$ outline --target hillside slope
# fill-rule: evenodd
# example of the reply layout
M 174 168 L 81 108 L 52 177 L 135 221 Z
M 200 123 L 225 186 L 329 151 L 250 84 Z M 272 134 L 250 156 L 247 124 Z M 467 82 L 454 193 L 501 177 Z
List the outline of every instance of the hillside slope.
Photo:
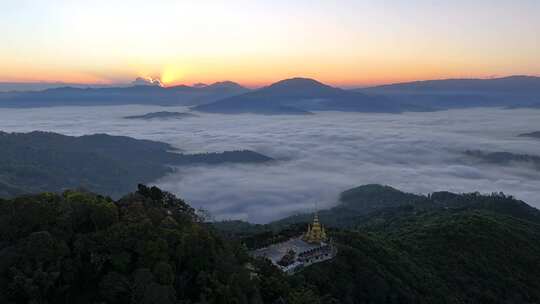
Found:
M 537 303 L 540 299 L 540 211 L 522 202 L 501 194 L 483 195 L 475 194 L 456 194 L 448 192 L 436 192 L 428 196 L 408 194 L 386 186 L 367 185 L 345 191 L 342 196 L 342 205 L 319 213 L 320 220 L 329 227 L 343 227 L 338 229 L 328 228 L 329 233 L 338 247 L 339 253 L 333 260 L 310 266 L 289 279 L 286 288 L 274 282 L 281 277 L 264 267 L 263 287 L 267 284 L 274 288 L 296 291 L 298 297 L 307 298 L 316 303 Z M 301 223 L 302 217 L 293 217 L 286 220 L 264 225 L 247 226 L 243 223 L 233 223 L 217 224 L 218 228 L 228 228 L 228 236 L 238 236 L 248 247 L 255 248 L 284 240 L 304 232 L 307 225 Z M 272 294 L 263 288 L 260 294 Z
M 527 221 L 483 211 L 462 211 L 454 213 L 434 213 L 402 219 L 390 232 L 368 233 L 344 231 L 332 233 L 339 246 L 339 255 L 335 260 L 310 267 L 299 275 L 304 285 L 315 286 L 315 290 L 323 291 L 343 303 L 537 303 L 540 299 L 540 226 Z
M 377 222 L 383 222 L 396 216 L 415 214 L 421 212 L 443 210 L 487 210 L 493 212 L 497 212 L 540 223 L 540 211 L 526 204 L 526 203 L 500 193 L 496 193 L 489 195 L 482 195 L 478 193 L 471 193 L 459 194 L 448 192 L 435 192 L 426 196 L 403 192 L 388 186 L 372 184 L 357 187 L 342 192 L 337 206 L 329 209 L 318 211 L 320 217 L 324 219 L 324 223 L 329 226 L 339 228 L 351 228 L 361 225 Z M 291 224 L 304 223 L 310 223 L 312 214 L 298 214 L 267 224 L 275 230 Z
M 249 274 L 243 266 L 247 258 L 234 243 L 225 242 L 203 224 L 190 206 L 180 199 L 158 189 L 140 186 L 137 192 L 115 201 L 88 193 L 68 191 L 61 195 L 47 193 L 36 196 L 24 197 L 0 202 L 0 303 L 180 303 L 219 302 L 226 298 L 232 303 L 261 303 L 255 283 L 249 279 Z
M 62 191 L 69 188 L 82 188 L 117 197 L 134 190 L 136 184 L 151 182 L 173 171 L 173 166 L 179 166 L 199 164 L 242 163 L 259 163 L 271 160 L 270 158 L 252 151 L 228 151 L 220 153 L 194 154 L 190 155 L 171 152 L 175 149 L 166 143 L 100 134 L 77 137 L 66 136 L 58 134 L 42 132 L 20 133 L 0 133 L 0 197 L 11 197 L 16 195 L 49 191 Z
M 406 214 L 394 213 L 390 225 L 366 225 L 354 231 L 330 229 L 329 233 L 339 250 L 335 259 L 311 266 L 292 276 L 286 276 L 263 259 L 252 259 L 237 240 L 222 237 L 201 219 L 186 202 L 154 187 L 139 186 L 138 191 L 116 201 L 89 193 L 68 191 L 61 195 L 48 193 L 0 201 L 0 303 L 292 303 L 539 303 L 540 296 L 540 224 L 523 218 L 536 219 L 536 209 L 522 209 L 516 214 L 514 207 L 494 212 L 491 207 L 472 209 L 440 209 Z M 294 234 L 294 228 L 265 236 L 274 240 L 282 234 Z M 436 200 L 462 200 L 442 191 Z M 485 202 L 471 196 L 469 204 L 483 206 Z

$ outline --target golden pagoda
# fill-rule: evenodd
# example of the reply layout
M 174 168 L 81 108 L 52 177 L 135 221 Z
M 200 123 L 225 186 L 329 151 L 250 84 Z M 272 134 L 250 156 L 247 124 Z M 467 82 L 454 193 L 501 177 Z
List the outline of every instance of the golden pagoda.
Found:
M 320 224 L 317 213 L 315 213 L 312 225 L 308 225 L 307 232 L 304 234 L 303 239 L 305 242 L 312 243 L 320 243 L 326 241 L 327 241 L 327 236 L 323 225 Z

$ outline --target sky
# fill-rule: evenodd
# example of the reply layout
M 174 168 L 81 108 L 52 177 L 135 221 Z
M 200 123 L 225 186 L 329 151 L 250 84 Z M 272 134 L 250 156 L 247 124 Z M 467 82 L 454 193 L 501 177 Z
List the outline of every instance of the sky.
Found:
M 186 84 L 232 80 L 248 86 L 261 86 L 281 79 L 298 76 L 309 77 L 337 86 L 358 86 L 414 80 L 466 77 L 486 78 L 519 74 L 540 75 L 540 0 L 356 0 L 323 1 L 319 0 L 180 1 L 48 0 L 0 0 L 0 82 L 54 81 L 102 84 L 126 83 L 140 76 L 160 79 L 165 85 Z

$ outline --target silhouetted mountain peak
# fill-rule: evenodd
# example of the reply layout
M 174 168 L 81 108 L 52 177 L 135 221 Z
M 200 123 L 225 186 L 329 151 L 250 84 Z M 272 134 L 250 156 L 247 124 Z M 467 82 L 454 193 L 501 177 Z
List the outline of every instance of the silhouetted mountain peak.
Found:
M 192 85 L 192 87 L 197 88 L 203 88 L 208 86 L 207 84 L 203 83 L 196 83 Z
M 279 81 L 267 87 L 266 89 L 284 89 L 291 90 L 289 89 L 299 90 L 322 89 L 320 88 L 327 89 L 337 89 L 330 86 L 324 84 L 316 80 L 310 78 L 306 78 L 296 77 L 297 78 L 292 78 Z
M 219 82 L 216 82 L 205 87 L 208 88 L 217 88 L 236 89 L 245 89 L 244 87 L 237 83 L 232 81 L 223 81 Z
M 234 96 L 211 103 L 198 106 L 193 109 L 198 111 L 220 113 L 250 113 L 273 114 L 306 114 L 312 111 L 326 111 L 324 110 L 397 113 L 402 111 L 400 106 L 389 102 L 383 99 L 330 86 L 313 79 L 298 77 L 279 81 L 269 86 L 237 96 Z
M 384 208 L 400 206 L 405 203 L 411 203 L 422 199 L 422 197 L 414 194 L 406 193 L 389 186 L 374 184 L 369 184 L 347 190 L 341 193 L 340 198 L 341 205 L 339 206 L 354 210 L 371 211 Z

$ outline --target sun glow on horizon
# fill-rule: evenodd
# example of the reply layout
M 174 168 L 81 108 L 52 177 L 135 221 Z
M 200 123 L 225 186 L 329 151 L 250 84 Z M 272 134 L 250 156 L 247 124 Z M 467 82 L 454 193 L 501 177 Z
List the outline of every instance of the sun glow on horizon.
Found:
M 309 77 L 336 86 L 361 86 L 417 80 L 449 78 L 484 78 L 517 74 L 540 75 L 540 1 L 530 0 L 505 1 L 501 0 L 454 1 L 402 0 L 389 1 L 369 0 L 342 0 L 330 1 L 312 0 L 284 1 L 241 0 L 233 1 L 179 1 L 97 0 L 90 3 L 62 0 L 40 1 L 20 0 L 5 3 L 0 12 L 0 36 L 3 40 L 0 49 L 0 81 L 30 81 L 94 83 L 106 84 L 129 83 L 141 75 L 159 79 L 166 86 L 201 82 L 206 83 L 229 80 L 251 87 L 262 86 L 289 77 Z
M 174 65 L 167 65 L 162 71 L 159 78 L 161 82 L 164 86 L 170 86 L 179 84 L 182 80 L 185 74 L 185 69 L 181 68 L 180 66 Z

